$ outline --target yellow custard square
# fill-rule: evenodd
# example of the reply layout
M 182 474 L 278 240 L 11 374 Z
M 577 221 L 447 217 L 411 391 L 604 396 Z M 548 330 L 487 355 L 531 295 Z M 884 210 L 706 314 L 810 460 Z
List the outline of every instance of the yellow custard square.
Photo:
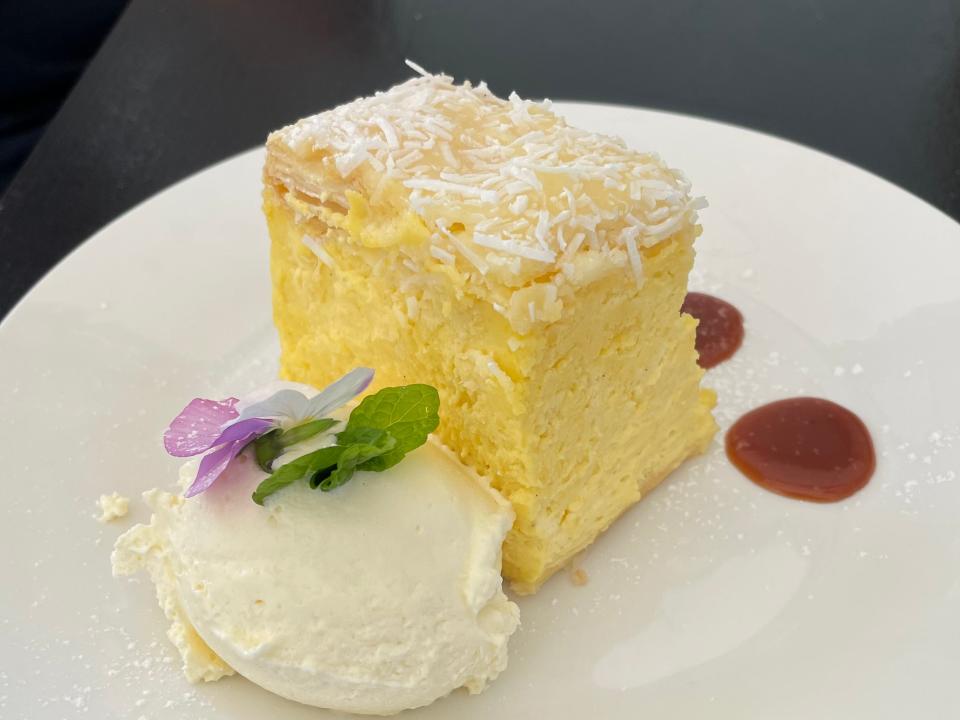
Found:
M 572 128 L 545 103 L 494 97 L 484 85 L 455 84 L 446 76 L 423 75 L 384 92 L 306 119 L 272 134 L 267 143 L 263 201 L 270 234 L 275 321 L 281 341 L 283 377 L 321 386 L 359 365 L 375 368 L 377 387 L 418 382 L 436 385 L 442 398 L 440 437 L 512 502 L 517 519 L 504 547 L 504 573 L 519 593 L 532 592 L 688 457 L 703 452 L 715 433 L 713 392 L 701 388 L 694 344 L 696 320 L 679 312 L 693 261 L 699 203 L 682 174 L 667 167 L 656 155 L 630 150 L 621 140 Z

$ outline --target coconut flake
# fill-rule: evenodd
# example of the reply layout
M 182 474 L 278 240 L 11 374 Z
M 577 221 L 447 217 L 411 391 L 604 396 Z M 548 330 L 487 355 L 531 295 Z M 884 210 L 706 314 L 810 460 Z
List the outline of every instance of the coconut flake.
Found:
M 388 148 L 394 149 L 400 147 L 400 145 L 396 131 L 388 120 L 383 117 L 375 117 L 374 121 L 383 133 L 387 143 Z
M 420 65 L 409 59 L 405 59 L 405 64 L 421 76 L 426 77 L 431 77 L 430 73 L 429 73 L 423 68 Z
M 642 260 L 636 242 L 636 236 L 640 229 L 636 227 L 631 227 L 624 230 L 621 236 L 622 240 L 626 247 L 629 261 L 636 283 L 638 287 L 642 286 L 644 278 L 643 273 Z
M 432 244 L 429 251 L 431 256 L 447 264 L 455 264 L 455 256 L 442 248 Z
M 319 240 L 309 235 L 304 234 L 300 241 L 325 265 L 330 268 L 335 268 L 335 263 L 333 259 L 323 248 Z
M 516 215 L 522 214 L 528 206 L 529 202 L 529 196 L 525 195 L 517 195 L 509 206 L 510 212 Z
M 527 246 L 515 241 L 492 235 L 487 235 L 475 232 L 473 236 L 473 242 L 478 245 L 500 251 L 504 253 L 551 264 L 556 258 L 555 253 L 547 249 Z
M 484 276 L 488 271 L 489 267 L 485 261 L 476 253 L 472 250 L 459 238 L 444 227 L 438 225 L 439 229 L 463 256 Z

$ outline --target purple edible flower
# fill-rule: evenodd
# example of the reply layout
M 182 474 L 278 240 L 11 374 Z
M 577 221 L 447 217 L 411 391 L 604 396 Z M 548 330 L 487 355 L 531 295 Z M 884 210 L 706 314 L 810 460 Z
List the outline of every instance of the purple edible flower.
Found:
M 282 420 L 288 425 L 295 425 L 319 418 L 340 407 L 364 390 L 372 381 L 373 371 L 367 368 L 357 368 L 332 384 L 310 399 L 296 390 L 284 388 L 265 400 L 249 406 L 241 414 L 235 409 L 239 400 L 233 397 L 220 401 L 198 398 L 191 401 L 172 422 L 164 434 L 164 446 L 169 454 L 178 457 L 188 457 L 207 453 L 201 460 L 196 478 L 183 495 L 189 498 L 207 490 L 250 442 L 281 425 Z
M 214 445 L 221 434 L 224 425 L 238 416 L 235 406 L 240 401 L 232 397 L 222 401 L 217 401 L 200 398 L 194 398 L 172 422 L 164 434 L 164 446 L 169 454 L 176 457 L 189 457 L 206 451 Z
M 296 423 L 319 418 L 344 405 L 367 388 L 373 379 L 374 373 L 372 369 L 360 367 L 353 370 L 311 398 L 293 389 L 282 389 L 265 400 L 246 407 L 240 415 L 240 421 L 253 417 L 261 417 L 284 418 Z

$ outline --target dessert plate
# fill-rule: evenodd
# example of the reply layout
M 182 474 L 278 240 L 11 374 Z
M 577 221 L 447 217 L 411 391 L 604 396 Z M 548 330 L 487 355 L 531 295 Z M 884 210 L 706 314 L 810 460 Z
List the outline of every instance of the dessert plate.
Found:
M 744 411 L 775 398 L 800 394 L 827 396 L 860 414 L 878 445 L 878 470 L 869 486 L 845 502 L 819 506 L 773 495 L 752 484 L 726 462 L 719 437 L 707 456 L 686 464 L 577 559 L 579 586 L 562 572 L 521 605 L 523 628 L 511 641 L 510 667 L 487 691 L 475 698 L 459 692 L 407 717 L 429 718 L 552 717 L 869 718 L 942 717 L 959 711 L 954 686 L 960 667 L 960 543 L 956 525 L 960 498 L 960 376 L 955 369 L 960 347 L 960 225 L 897 187 L 833 158 L 773 137 L 700 119 L 624 107 L 557 103 L 575 125 L 623 136 L 633 147 L 655 149 L 690 175 L 696 192 L 709 197 L 692 285 L 737 304 L 746 318 L 747 338 L 739 354 L 706 375 L 720 397 L 717 415 L 723 430 Z M 0 716 L 38 718 L 322 718 L 326 713 L 280 699 L 238 677 L 194 687 L 183 679 L 149 580 L 113 580 L 109 548 L 120 531 L 147 517 L 139 492 L 175 482 L 177 463 L 161 451 L 160 432 L 189 398 L 242 393 L 274 377 L 277 352 L 270 316 L 266 231 L 259 210 L 260 150 L 218 164 L 155 196 L 99 232 L 50 273 L 0 325 L 1 454 L 7 487 L 0 514 L 4 590 L 0 599 Z M 129 516 L 106 526 L 94 521 L 96 497 L 113 490 L 134 498 Z

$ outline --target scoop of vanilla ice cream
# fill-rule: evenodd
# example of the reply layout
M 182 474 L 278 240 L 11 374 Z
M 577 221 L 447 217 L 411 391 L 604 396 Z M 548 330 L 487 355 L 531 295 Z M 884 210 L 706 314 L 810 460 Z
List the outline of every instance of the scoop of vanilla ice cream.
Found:
M 140 568 L 149 569 L 190 680 L 215 679 L 234 670 L 272 692 L 306 704 L 354 713 L 387 714 L 428 704 L 461 686 L 478 693 L 507 666 L 507 640 L 518 626 L 518 608 L 502 593 L 501 544 L 514 519 L 508 503 L 442 445 L 430 441 L 384 473 L 358 472 L 348 484 L 326 494 L 300 481 L 267 498 L 263 507 L 250 500 L 252 491 L 265 475 L 244 455 L 208 491 L 191 499 L 153 489 L 144 496 L 155 512 L 149 525 L 136 526 L 118 539 L 113 555 L 114 574 L 128 574 Z M 185 464 L 181 481 L 186 486 L 196 473 L 196 462 Z

